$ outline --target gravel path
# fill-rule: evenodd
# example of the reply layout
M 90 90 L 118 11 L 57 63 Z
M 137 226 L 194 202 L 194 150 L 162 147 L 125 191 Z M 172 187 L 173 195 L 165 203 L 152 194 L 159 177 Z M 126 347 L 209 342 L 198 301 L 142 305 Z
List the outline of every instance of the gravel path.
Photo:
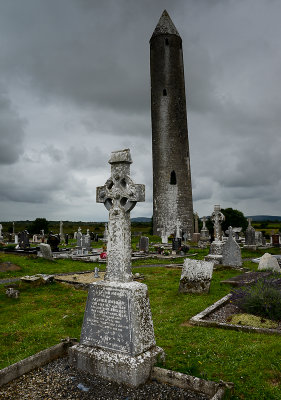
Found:
M 206 400 L 209 398 L 204 395 L 175 387 L 167 385 L 163 385 L 156 382 L 150 382 L 135 389 L 126 388 L 126 386 L 115 384 L 88 374 L 79 372 L 68 364 L 67 358 L 62 358 L 33 371 L 0 388 L 0 400 L 50 400 L 65 399 L 72 400 L 76 399 L 83 400 L 160 400 Z

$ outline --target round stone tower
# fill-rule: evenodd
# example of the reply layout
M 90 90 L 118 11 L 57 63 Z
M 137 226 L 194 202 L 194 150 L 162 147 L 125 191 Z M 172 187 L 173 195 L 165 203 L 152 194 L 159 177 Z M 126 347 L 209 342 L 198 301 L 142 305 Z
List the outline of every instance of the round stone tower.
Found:
M 154 234 L 166 237 L 179 229 L 191 236 L 193 232 L 193 211 L 191 177 L 186 109 L 185 86 L 182 46 L 182 39 L 165 9 L 156 27 L 150 40 L 151 97 L 152 141 L 153 165 L 153 212 Z

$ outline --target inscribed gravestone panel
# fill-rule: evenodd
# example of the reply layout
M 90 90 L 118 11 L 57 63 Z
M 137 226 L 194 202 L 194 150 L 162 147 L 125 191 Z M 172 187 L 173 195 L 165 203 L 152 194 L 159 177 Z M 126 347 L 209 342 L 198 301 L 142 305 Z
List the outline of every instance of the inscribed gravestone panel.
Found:
M 89 292 L 85 313 L 83 326 L 81 334 L 81 343 L 87 345 L 105 348 L 130 354 L 132 345 L 130 312 L 131 308 L 130 299 L 127 292 L 108 286 L 104 286 L 92 285 Z

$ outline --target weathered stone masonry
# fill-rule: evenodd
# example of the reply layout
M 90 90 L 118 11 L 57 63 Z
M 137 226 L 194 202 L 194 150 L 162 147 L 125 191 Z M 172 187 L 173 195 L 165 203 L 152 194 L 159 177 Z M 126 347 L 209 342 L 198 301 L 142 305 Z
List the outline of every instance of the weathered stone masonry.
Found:
M 153 159 L 153 204 L 154 234 L 160 234 L 164 231 L 169 234 L 174 232 L 179 221 L 181 230 L 191 235 L 193 231 L 193 216 L 192 193 L 187 122 L 183 58 L 182 49 L 182 39 L 166 11 L 164 11 L 150 40 L 151 86 L 152 147 Z

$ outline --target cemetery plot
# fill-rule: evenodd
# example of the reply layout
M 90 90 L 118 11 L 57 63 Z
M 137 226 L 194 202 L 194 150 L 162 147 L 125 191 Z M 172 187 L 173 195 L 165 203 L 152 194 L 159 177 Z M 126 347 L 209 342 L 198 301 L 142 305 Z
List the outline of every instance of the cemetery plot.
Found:
M 197 325 L 217 327 L 252 332 L 281 334 L 281 274 L 275 273 L 271 271 L 257 272 L 256 271 L 237 276 L 227 280 L 222 281 L 221 283 L 229 283 L 239 287 L 215 303 L 190 319 L 190 323 Z

